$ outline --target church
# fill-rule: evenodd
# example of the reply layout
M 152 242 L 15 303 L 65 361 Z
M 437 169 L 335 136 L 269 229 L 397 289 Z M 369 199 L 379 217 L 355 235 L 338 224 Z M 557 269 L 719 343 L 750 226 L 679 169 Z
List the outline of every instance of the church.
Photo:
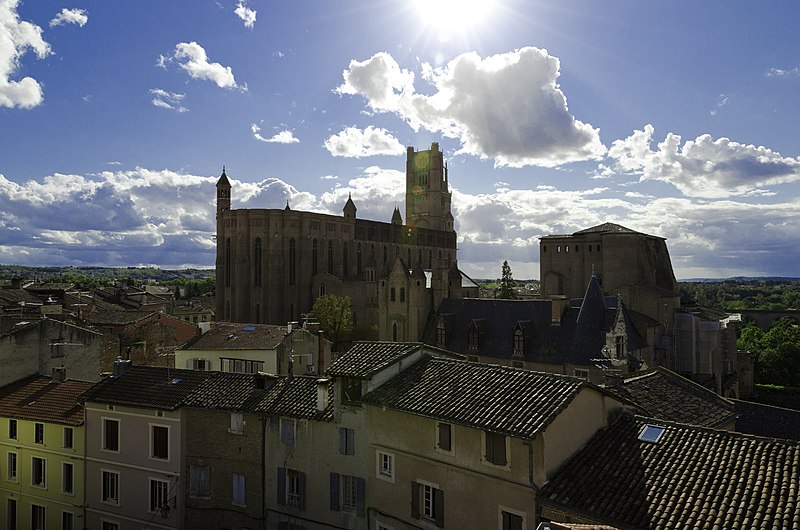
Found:
M 361 336 L 400 341 L 420 340 L 428 316 L 439 301 L 452 296 L 477 296 L 477 285 L 461 273 L 456 266 L 456 241 L 447 166 L 437 142 L 427 150 L 407 149 L 405 223 L 397 207 L 388 222 L 359 219 L 354 201 L 349 197 L 340 216 L 292 210 L 288 202 L 284 209 L 231 209 L 232 186 L 224 170 L 216 185 L 216 286 L 216 320 L 236 322 L 280 324 L 301 319 L 310 312 L 316 297 L 327 294 L 350 297 L 355 327 Z

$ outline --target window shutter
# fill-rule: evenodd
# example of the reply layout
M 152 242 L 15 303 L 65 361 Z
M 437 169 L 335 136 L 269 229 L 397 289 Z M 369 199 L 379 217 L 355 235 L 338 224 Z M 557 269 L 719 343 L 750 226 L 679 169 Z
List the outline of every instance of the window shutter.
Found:
M 304 511 L 305 507 L 305 473 L 300 472 L 299 475 L 299 509 Z
M 412 518 L 419 519 L 420 517 L 420 484 L 412 481 L 411 486 L 411 508 Z
M 339 478 L 340 478 L 338 473 L 330 473 L 330 509 L 333 511 L 340 511 L 339 483 Z
M 286 468 L 278 467 L 277 470 L 277 501 L 278 505 L 286 505 Z
M 347 434 L 345 428 L 339 428 L 339 454 L 346 454 L 346 450 Z
M 444 527 L 444 508 L 443 491 L 435 488 L 434 493 L 435 519 L 435 523 L 437 527 L 442 528 Z
M 348 455 L 355 455 L 354 433 L 354 429 L 346 429 L 345 432 L 346 432 L 347 452 Z
M 357 514 L 360 518 L 365 516 L 365 479 L 358 477 L 356 480 L 357 507 Z
M 493 445 L 494 440 L 491 433 L 487 431 L 484 432 L 485 444 L 485 453 L 484 457 L 486 461 L 494 463 L 494 443 Z

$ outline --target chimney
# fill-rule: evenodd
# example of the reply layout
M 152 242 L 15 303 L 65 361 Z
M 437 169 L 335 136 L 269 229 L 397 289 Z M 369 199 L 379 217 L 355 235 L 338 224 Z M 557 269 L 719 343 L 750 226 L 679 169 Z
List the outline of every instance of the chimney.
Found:
M 551 325 L 560 325 L 562 316 L 568 304 L 568 300 L 566 296 L 560 295 L 555 295 L 551 297 Z
M 52 382 L 64 382 L 66 378 L 66 368 L 62 366 L 63 367 L 56 367 L 52 369 Z
M 114 362 L 113 377 L 117 378 L 123 375 L 133 363 L 128 359 L 123 359 L 119 356 Z
M 317 396 L 316 404 L 316 408 L 317 412 L 323 413 L 328 406 L 329 402 L 329 387 L 330 379 L 324 378 L 316 380 Z

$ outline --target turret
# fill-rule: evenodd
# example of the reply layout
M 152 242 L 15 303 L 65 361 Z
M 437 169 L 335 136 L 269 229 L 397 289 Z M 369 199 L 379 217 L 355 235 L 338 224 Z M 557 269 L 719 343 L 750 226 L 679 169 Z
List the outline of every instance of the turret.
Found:
M 217 195 L 216 193 L 217 205 L 217 218 L 219 218 L 220 214 L 224 211 L 230 210 L 231 204 L 231 185 L 226 174 L 225 166 L 223 166 L 222 174 L 220 176 L 216 185 Z
M 403 222 L 402 219 L 399 209 L 395 206 L 391 221 L 391 224 L 396 225 L 402 225 Z
M 451 195 L 449 188 L 447 173 L 447 167 L 444 162 L 443 154 L 439 149 L 438 143 L 433 142 L 429 151 L 415 151 L 413 147 L 408 147 L 407 152 L 406 181 L 406 222 L 408 226 L 438 230 L 452 230 L 452 224 L 447 222 L 451 207 Z
M 357 209 L 352 199 L 350 194 L 348 194 L 348 199 L 343 209 L 344 216 L 345 218 L 354 219 L 356 218 Z

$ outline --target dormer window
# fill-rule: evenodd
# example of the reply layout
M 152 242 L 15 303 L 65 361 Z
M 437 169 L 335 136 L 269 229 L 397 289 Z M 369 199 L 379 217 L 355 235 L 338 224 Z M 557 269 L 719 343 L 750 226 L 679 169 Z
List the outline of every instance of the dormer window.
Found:
M 440 321 L 437 326 L 437 347 L 444 348 L 446 343 L 446 330 L 444 322 Z
M 623 359 L 626 353 L 625 350 L 625 337 L 621 335 L 615 336 L 615 354 L 617 359 Z
M 478 350 L 478 332 L 477 328 L 473 324 L 468 331 L 468 348 L 470 351 L 474 351 Z
M 523 330 L 519 325 L 514 329 L 513 336 L 513 356 L 523 356 L 524 352 L 524 334 Z

